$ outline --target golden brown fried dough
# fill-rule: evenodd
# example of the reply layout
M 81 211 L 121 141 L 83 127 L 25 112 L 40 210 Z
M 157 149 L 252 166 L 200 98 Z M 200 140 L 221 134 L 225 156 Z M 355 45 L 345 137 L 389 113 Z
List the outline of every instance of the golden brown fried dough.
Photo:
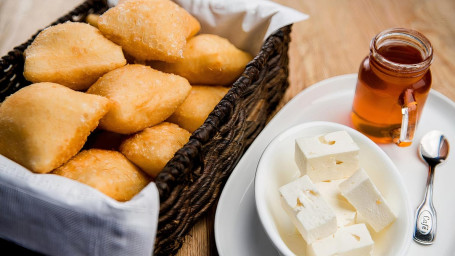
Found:
M 227 39 L 211 34 L 201 34 L 190 39 L 184 49 L 183 54 L 184 58 L 174 63 L 156 62 L 149 62 L 152 67 L 168 73 L 173 73 L 185 77 L 192 84 L 228 85 L 235 81 L 241 74 L 244 70 L 247 64 L 252 58 L 250 54 L 240 50 L 230 43 Z
M 191 132 L 193 132 L 202 125 L 209 115 L 214 108 L 224 96 L 228 92 L 229 88 L 224 87 L 220 86 L 192 86 L 190 94 L 186 99 L 177 109 L 167 121 L 178 124 L 181 127 Z
M 123 47 L 126 52 L 139 60 L 159 60 L 172 62 L 182 58 L 182 52 L 188 38 L 196 34 L 200 29 L 200 25 L 198 21 L 185 10 L 169 0 L 127 0 L 110 9 L 100 16 L 98 23 L 98 27 L 105 36 Z
M 26 87 L 8 97 L 2 104 L 0 108 L 0 153 L 34 172 L 41 173 L 46 173 L 61 165 L 75 155 L 82 147 L 91 131 L 97 127 L 99 121 L 108 111 L 110 104 L 109 100 L 100 96 L 74 91 L 62 85 L 51 83 L 37 83 Z
M 42 31 L 25 51 L 25 62 L 24 75 L 26 79 L 32 82 L 53 82 L 61 84 L 75 90 L 85 90 L 101 76 L 105 73 L 114 69 L 125 65 L 126 63 L 121 47 L 108 40 L 102 35 L 98 29 L 85 23 L 68 22 L 52 26 Z
M 94 13 L 87 15 L 86 20 L 87 23 L 97 28 L 98 26 L 98 20 L 100 15 L 96 14 L 92 14 Z
M 114 105 L 108 113 L 100 122 L 100 128 L 110 131 L 123 134 L 130 134 L 142 130 L 147 127 L 158 124 L 168 118 L 187 97 L 191 89 L 191 87 L 186 79 L 176 75 L 164 73 L 143 65 L 134 64 L 125 66 L 108 73 L 98 80 L 94 85 L 90 87 L 87 93 L 96 94 L 107 97 L 113 101 Z
M 187 143 L 191 134 L 189 132 L 175 124 L 164 122 L 160 124 L 146 129 L 125 140 L 120 147 L 120 151 L 130 160 L 151 176 L 156 177 L 166 164 L 183 145 Z
M 142 190 L 151 180 L 147 175 L 140 170 L 120 153 L 115 151 L 95 149 L 91 149 L 82 151 L 65 164 L 54 171 L 54 174 L 63 176 L 80 182 L 90 186 L 100 191 L 113 199 L 120 201 L 125 201 L 129 200 Z

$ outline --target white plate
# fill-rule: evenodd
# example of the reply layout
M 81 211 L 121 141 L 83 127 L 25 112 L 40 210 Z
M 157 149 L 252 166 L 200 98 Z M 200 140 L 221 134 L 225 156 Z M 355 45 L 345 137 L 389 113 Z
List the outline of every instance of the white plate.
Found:
M 294 126 L 277 136 L 266 148 L 259 162 L 255 179 L 255 200 L 260 219 L 266 232 L 282 255 L 305 255 L 305 242 L 281 207 L 281 199 L 278 191 L 280 187 L 300 177 L 300 172 L 294 160 L 295 139 L 301 137 L 315 136 L 319 134 L 345 130 L 360 148 L 359 156 L 360 167 L 364 168 L 385 199 L 397 218 L 390 226 L 378 233 L 370 230 L 374 243 L 373 256 L 404 256 L 412 239 L 410 235 L 413 231 L 411 222 L 412 216 L 409 200 L 401 175 L 391 159 L 370 139 L 356 130 L 341 124 L 331 122 L 315 121 Z
M 221 256 L 232 256 L 277 255 L 276 251 L 261 227 L 255 207 L 254 194 L 254 176 L 259 159 L 265 148 L 273 138 L 286 129 L 297 124 L 312 121 L 331 121 L 352 127 L 349 116 L 357 77 L 356 73 L 326 79 L 304 90 L 283 107 L 258 136 L 241 159 L 228 180 L 218 203 L 215 219 L 215 239 L 218 251 Z M 419 158 L 417 152 L 417 145 L 423 135 L 430 130 L 437 129 L 445 133 L 450 143 L 455 146 L 455 104 L 446 97 L 432 89 L 429 96 L 415 135 L 415 142 L 410 147 L 400 148 L 392 144 L 380 144 L 380 146 L 393 161 L 403 177 L 410 200 L 410 205 L 413 210 L 418 206 L 423 197 L 427 173 L 427 166 Z M 455 185 L 455 150 L 451 150 L 447 162 L 437 167 L 434 183 L 434 202 L 437 213 L 438 221 L 437 233 L 435 243 L 430 246 L 423 246 L 412 241 L 407 254 L 411 256 L 426 255 L 435 255 L 442 256 L 455 254 Z

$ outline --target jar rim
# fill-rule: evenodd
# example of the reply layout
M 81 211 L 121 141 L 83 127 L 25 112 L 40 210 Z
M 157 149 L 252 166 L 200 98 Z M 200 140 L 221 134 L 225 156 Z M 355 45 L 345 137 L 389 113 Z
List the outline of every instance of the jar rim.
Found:
M 417 31 L 411 29 L 399 28 L 392 28 L 383 31 L 376 35 L 372 40 L 370 46 L 370 51 L 374 58 L 381 64 L 385 67 L 389 69 L 396 70 L 403 73 L 412 73 L 419 72 L 428 68 L 431 64 L 433 60 L 433 50 L 432 46 L 430 42 L 424 35 Z M 388 59 L 381 55 L 378 51 L 381 46 L 386 40 L 392 40 L 401 42 L 417 49 L 422 55 L 423 60 L 421 62 L 409 64 L 405 64 L 392 61 Z

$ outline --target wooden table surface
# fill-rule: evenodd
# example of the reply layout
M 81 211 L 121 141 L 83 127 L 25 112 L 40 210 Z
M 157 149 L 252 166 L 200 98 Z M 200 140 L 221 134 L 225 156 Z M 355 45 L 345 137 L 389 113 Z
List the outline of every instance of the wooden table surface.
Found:
M 293 1 L 277 0 L 275 1 L 310 15 L 308 20 L 293 25 L 292 40 L 289 52 L 290 58 L 290 86 L 280 106 L 282 106 L 298 93 L 314 83 L 333 76 L 357 72 L 361 60 L 367 55 L 371 38 L 380 31 L 393 27 L 401 27 L 414 29 L 419 31 L 429 38 L 434 48 L 434 61 L 431 68 L 433 76 L 433 88 L 455 101 L 455 0 L 403 0 L 399 1 L 391 0 L 376 1 L 370 0 L 299 0 Z M 0 0 L 0 56 L 4 55 L 15 46 L 25 41 L 37 30 L 47 25 L 79 4 L 83 0 Z M 178 255 L 217 255 L 214 239 L 213 222 L 215 209 L 193 227 Z

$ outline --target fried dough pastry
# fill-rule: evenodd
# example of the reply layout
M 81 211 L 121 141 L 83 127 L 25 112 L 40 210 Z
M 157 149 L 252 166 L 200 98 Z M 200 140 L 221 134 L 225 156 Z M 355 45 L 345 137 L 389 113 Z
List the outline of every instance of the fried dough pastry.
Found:
M 157 124 L 167 119 L 187 97 L 191 89 L 190 85 L 186 79 L 176 75 L 164 73 L 143 65 L 134 64 L 122 67 L 106 74 L 90 87 L 87 93 L 96 94 L 107 97 L 113 101 L 114 105 L 105 117 L 100 121 L 100 127 L 106 130 L 122 134 L 130 134 L 142 130 L 147 127 Z
M 228 85 L 235 81 L 243 72 L 247 63 L 253 58 L 249 53 L 242 51 L 237 48 L 226 39 L 216 35 L 208 34 L 201 34 L 190 39 L 184 49 L 183 54 L 184 58 L 174 63 L 158 62 L 148 62 L 152 67 L 168 73 L 173 73 L 185 77 L 192 84 Z
M 167 121 L 177 124 L 181 127 L 191 132 L 193 132 L 202 125 L 209 115 L 214 108 L 224 96 L 228 92 L 229 88 L 224 87 L 220 86 L 199 86 L 193 85 L 191 91 L 189 95 L 185 100 L 177 109 Z
M 24 75 L 26 79 L 34 83 L 41 82 L 53 82 L 61 84 L 75 90 L 85 90 L 91 85 L 101 76 L 105 73 L 114 69 L 125 65 L 126 63 L 121 47 L 115 44 L 104 37 L 97 28 L 85 23 L 69 22 L 52 26 L 42 31 L 25 51 L 25 60 Z
M 128 201 L 143 189 L 151 180 L 148 176 L 144 173 L 119 152 L 115 151 L 96 149 L 91 149 L 82 151 L 65 164 L 54 171 L 53 174 L 60 175 L 78 181 L 94 188 L 114 199 L 120 201 Z
M 96 14 L 91 13 L 93 14 L 88 14 L 86 18 L 86 22 L 91 25 L 97 28 L 98 26 L 98 20 L 100 15 Z
M 59 84 L 51 83 L 37 83 L 23 88 L 7 98 L 0 106 L 0 153 L 36 173 L 47 173 L 58 167 L 75 155 L 83 146 L 88 136 L 97 126 L 100 119 L 107 113 L 110 106 L 110 101 L 104 97 L 77 92 Z
M 183 145 L 187 143 L 191 134 L 186 130 L 179 127 L 178 125 L 166 122 L 164 122 L 155 126 L 147 128 L 127 139 L 121 144 L 120 151 L 130 160 L 151 176 L 156 177 L 166 164 Z
M 105 36 L 121 46 L 126 52 L 134 57 L 138 60 L 159 60 L 173 62 L 182 58 L 182 52 L 188 38 L 196 34 L 200 29 L 200 25 L 198 21 L 185 10 L 170 0 L 126 0 L 102 14 L 98 21 L 98 27 Z

